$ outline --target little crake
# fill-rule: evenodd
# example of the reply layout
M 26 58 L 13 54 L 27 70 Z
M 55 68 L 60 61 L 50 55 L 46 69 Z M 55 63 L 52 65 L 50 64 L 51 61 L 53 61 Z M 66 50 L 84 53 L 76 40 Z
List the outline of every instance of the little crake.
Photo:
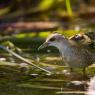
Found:
M 59 51 L 65 63 L 71 68 L 82 68 L 83 70 L 83 74 L 85 77 L 85 68 L 90 65 L 94 63 L 95 61 L 95 53 L 93 53 L 91 52 L 82 45 L 82 46 L 77 44 L 74 40 L 66 38 L 66 37 L 58 33 L 54 33 L 50 35 L 49 35 L 46 40 L 39 48 L 40 49 L 44 48 L 48 46 L 52 46 L 56 47 Z

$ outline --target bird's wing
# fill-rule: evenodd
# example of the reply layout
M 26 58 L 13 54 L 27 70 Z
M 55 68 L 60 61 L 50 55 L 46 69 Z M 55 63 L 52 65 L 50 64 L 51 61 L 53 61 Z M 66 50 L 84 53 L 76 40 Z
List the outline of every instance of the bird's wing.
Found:
M 95 33 L 93 32 L 89 32 L 85 33 L 77 34 L 69 38 L 69 39 L 73 41 L 78 45 L 80 45 L 80 46 L 85 48 L 93 52 L 95 52 Z

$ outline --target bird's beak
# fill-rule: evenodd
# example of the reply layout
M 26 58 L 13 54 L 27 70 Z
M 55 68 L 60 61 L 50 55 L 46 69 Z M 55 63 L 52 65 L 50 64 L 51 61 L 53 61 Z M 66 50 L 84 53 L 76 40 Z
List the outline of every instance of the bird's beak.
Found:
M 38 50 L 42 49 L 48 46 L 49 44 L 46 42 L 45 42 L 40 46 L 39 46 Z

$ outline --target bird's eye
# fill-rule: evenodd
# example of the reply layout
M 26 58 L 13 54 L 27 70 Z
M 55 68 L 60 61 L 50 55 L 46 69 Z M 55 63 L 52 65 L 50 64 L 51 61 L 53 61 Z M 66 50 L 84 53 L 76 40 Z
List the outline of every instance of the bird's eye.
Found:
M 54 41 L 55 39 L 56 38 L 51 38 L 50 41 Z

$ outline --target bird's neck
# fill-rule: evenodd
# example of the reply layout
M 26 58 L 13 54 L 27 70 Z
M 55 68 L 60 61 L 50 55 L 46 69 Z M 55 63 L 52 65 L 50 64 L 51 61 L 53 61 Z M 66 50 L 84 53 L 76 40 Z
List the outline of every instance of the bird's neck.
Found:
M 62 49 L 67 50 L 68 49 L 72 49 L 78 46 L 77 45 L 74 41 L 68 40 L 64 40 L 66 41 L 61 41 L 59 46 L 58 44 L 59 49 L 61 50 Z
M 68 40 L 64 41 L 62 41 L 59 46 L 58 48 L 61 54 L 64 55 L 72 55 L 76 53 L 78 48 L 76 44 L 72 41 Z

